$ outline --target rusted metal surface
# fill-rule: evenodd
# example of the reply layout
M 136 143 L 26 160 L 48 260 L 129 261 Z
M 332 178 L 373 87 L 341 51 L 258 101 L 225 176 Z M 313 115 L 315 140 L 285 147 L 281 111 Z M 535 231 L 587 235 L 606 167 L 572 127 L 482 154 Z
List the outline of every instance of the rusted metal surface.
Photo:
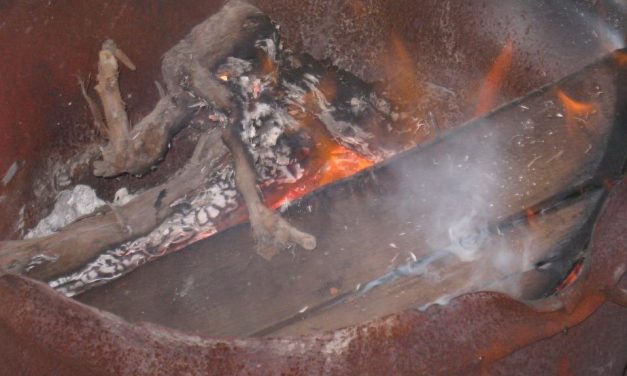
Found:
M 152 325 L 133 325 L 55 294 L 42 284 L 10 275 L 0 280 L 0 374 L 115 375 L 238 374 L 469 374 L 492 371 L 497 374 L 589 374 L 621 375 L 627 361 L 624 329 L 627 324 L 626 309 L 604 302 L 607 295 L 620 302 L 611 289 L 626 270 L 627 191 L 624 183 L 616 187 L 597 226 L 584 275 L 556 297 L 534 304 L 544 314 L 498 294 L 480 293 L 459 297 L 443 308 L 434 307 L 423 313 L 408 311 L 343 330 L 297 338 L 269 339 L 202 339 Z M 92 57 L 105 36 L 115 38 L 122 46 L 133 45 L 128 51 L 141 69 L 134 78 L 124 77 L 125 87 L 135 95 L 125 100 L 140 116 L 158 95 L 151 87 L 159 66 L 159 56 L 195 24 L 217 9 L 221 1 L 188 1 L 182 2 L 114 1 L 97 5 L 76 1 L 46 6 L 12 0 L 0 6 L 0 42 L 8 52 L 0 63 L 3 85 L 0 94 L 0 176 L 14 160 L 27 160 L 9 186 L 0 188 L 0 195 L 14 195 L 0 203 L 5 216 L 0 222 L 0 234 L 14 234 L 13 224 L 23 202 L 34 197 L 30 187 L 41 167 L 37 161 L 46 158 L 43 147 L 52 145 L 69 152 L 82 141 L 88 116 L 86 107 L 76 109 L 81 97 L 73 75 L 90 70 Z M 312 1 L 296 6 L 279 1 L 259 1 L 260 5 L 285 24 L 291 39 L 322 57 L 336 58 L 343 53 L 352 53 L 338 63 L 365 75 L 376 71 L 376 67 L 359 65 L 377 62 L 385 50 L 366 56 L 358 30 L 367 27 L 375 14 L 385 27 L 372 29 L 371 40 L 387 34 L 392 19 L 394 32 L 414 38 L 432 25 L 411 2 L 399 3 L 386 10 L 384 1 L 345 1 L 329 19 Z M 504 87 L 510 96 L 561 76 L 561 71 L 545 72 L 542 67 L 553 67 L 558 48 L 540 44 L 554 54 L 529 55 L 533 70 L 515 69 L 515 75 L 525 80 Z M 504 40 L 494 37 L 477 56 L 481 62 L 472 77 L 481 77 Z M 416 43 L 417 55 L 448 51 L 438 41 L 433 45 Z M 429 19 L 435 22 L 460 22 L 454 10 Z M 337 40 L 326 50 L 319 37 L 330 31 Z M 352 12 L 359 28 L 353 31 L 351 22 L 334 22 L 346 18 L 343 11 Z M 489 29 L 498 30 L 509 20 L 494 20 Z M 305 8 L 318 15 L 300 23 Z M 435 73 L 433 78 L 445 78 L 447 72 L 459 69 L 455 67 Z M 570 49 L 566 61 L 583 62 Z M 559 30 L 555 33 L 572 39 L 572 35 Z M 461 66 L 474 59 L 454 60 Z M 327 20 L 321 29 L 314 26 L 320 20 Z M 442 67 L 447 59 L 436 54 Z M 577 51 L 593 55 L 587 47 Z M 462 43 L 451 36 L 452 45 Z M 27 212 L 42 209 L 29 206 Z M 432 7 L 431 12 L 446 8 Z M 593 43 L 596 52 L 602 49 Z
M 289 374 L 430 375 L 477 374 L 495 369 L 502 374 L 509 364 L 519 369 L 506 369 L 507 374 L 528 374 L 526 367 L 535 365 L 520 361 L 519 354 L 508 360 L 508 355 L 535 343 L 540 343 L 522 351 L 543 356 L 540 361 L 550 361 L 547 355 L 557 355 L 557 369 L 566 374 L 577 364 L 575 374 L 590 375 L 600 366 L 606 375 L 620 375 L 626 362 L 624 327 L 627 311 L 610 307 L 602 311 L 602 318 L 594 323 L 594 333 L 586 326 L 578 326 L 602 306 L 606 299 L 604 291 L 614 288 L 627 269 L 627 182 L 614 187 L 594 231 L 590 257 L 582 275 L 558 295 L 534 304 L 534 308 L 495 293 L 474 293 L 456 298 L 447 306 L 430 308 L 425 312 L 407 311 L 361 325 L 332 332 L 295 338 L 233 339 L 203 339 L 149 324 L 132 325 L 116 317 L 62 297 L 40 283 L 14 276 L 0 278 L 0 360 L 7 374 L 110 375 L 233 374 Z M 590 362 L 578 363 L 558 352 L 549 354 L 533 350 L 534 346 L 555 346 L 570 338 L 574 344 L 593 340 L 618 346 L 614 348 L 603 347 L 605 356 L 589 357 Z M 609 334 L 605 337 L 578 335 L 580 328 L 589 334 Z M 568 339 L 558 333 L 570 332 Z

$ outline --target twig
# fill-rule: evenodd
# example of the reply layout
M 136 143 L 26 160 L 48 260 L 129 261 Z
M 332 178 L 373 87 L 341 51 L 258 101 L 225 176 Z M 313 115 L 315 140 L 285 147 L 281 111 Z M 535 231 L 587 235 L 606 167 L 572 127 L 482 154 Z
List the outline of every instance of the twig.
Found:
M 135 66 L 128 57 L 110 40 L 105 42 L 100 52 L 97 90 L 102 103 L 108 128 L 107 134 L 109 142 L 102 150 L 102 160 L 94 162 L 94 174 L 98 176 L 111 177 L 125 173 L 142 174 L 149 170 L 166 153 L 169 140 L 181 129 L 185 119 L 195 113 L 195 108 L 190 106 L 192 98 L 199 97 L 215 106 L 217 110 L 225 112 L 235 112 L 231 92 L 214 77 L 211 71 L 217 63 L 233 53 L 236 47 L 246 41 L 254 41 L 271 21 L 252 5 L 244 1 L 234 0 L 226 3 L 221 10 L 197 26 L 182 40 L 165 54 L 162 63 L 162 74 L 167 90 L 163 90 L 158 87 L 160 98 L 153 111 L 131 129 L 117 83 L 118 75 L 118 60 L 134 71 Z M 93 106 L 86 97 L 89 107 Z M 192 82 L 185 82 L 187 77 Z
M 102 136 L 107 137 L 107 128 L 102 114 L 95 101 L 91 98 L 87 92 L 83 79 L 79 76 L 77 76 L 82 95 L 88 105 L 91 114 L 93 118 L 94 124 L 97 130 Z
M 118 79 L 118 59 L 131 69 L 135 69 L 134 65 L 122 51 L 110 40 L 106 40 L 99 54 L 99 64 L 98 83 L 95 87 L 103 107 L 107 126 L 102 127 L 106 132 L 109 142 L 102 150 L 102 160 L 94 162 L 94 174 L 98 176 L 112 177 L 124 173 L 141 174 L 148 170 L 165 153 L 169 139 L 172 135 L 172 129 L 178 126 L 189 113 L 184 106 L 178 106 L 174 104 L 171 97 L 162 93 L 161 97 L 152 112 L 142 120 L 131 130 L 128 118 L 119 88 Z M 88 96 L 83 94 L 96 120 L 100 115 L 95 105 Z
M 234 163 L 236 186 L 242 195 L 248 209 L 250 221 L 257 248 L 257 253 L 269 260 L 282 249 L 293 243 L 300 245 L 303 249 L 312 250 L 317 246 L 315 237 L 292 226 L 277 213 L 265 206 L 258 192 L 256 184 L 256 174 L 252 168 L 240 139 L 235 135 L 231 129 L 226 129 L 223 133 L 222 139 L 231 152 Z

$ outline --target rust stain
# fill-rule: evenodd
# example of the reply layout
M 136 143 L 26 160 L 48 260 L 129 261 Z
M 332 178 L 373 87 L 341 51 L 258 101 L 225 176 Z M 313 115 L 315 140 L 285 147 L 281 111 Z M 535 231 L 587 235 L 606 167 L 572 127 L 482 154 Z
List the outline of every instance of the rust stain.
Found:
M 561 358 L 558 365 L 558 375 L 561 376 L 572 376 L 573 374 L 572 370 L 571 370 L 569 357 L 566 355 Z

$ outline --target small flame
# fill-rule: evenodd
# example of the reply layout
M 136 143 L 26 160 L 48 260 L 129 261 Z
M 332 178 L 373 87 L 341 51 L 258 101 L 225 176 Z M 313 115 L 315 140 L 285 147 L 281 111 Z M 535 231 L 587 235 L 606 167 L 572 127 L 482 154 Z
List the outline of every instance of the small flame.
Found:
M 405 43 L 396 33 L 392 33 L 390 40 L 391 51 L 388 57 L 384 62 L 389 80 L 390 95 L 394 96 L 395 101 L 404 104 L 413 104 L 417 103 L 421 96 L 418 84 L 419 80 L 414 62 Z
M 358 154 L 353 151 L 338 144 L 338 145 L 329 152 L 329 157 L 321 170 L 321 175 L 318 183 L 320 187 L 335 181 L 343 179 L 369 167 L 373 165 L 372 161 Z
M 269 207 L 278 208 L 315 190 L 336 181 L 346 178 L 374 165 L 373 161 L 338 143 L 330 134 L 322 123 L 307 117 L 299 119 L 312 138 L 314 144 L 304 167 L 305 171 L 303 176 L 296 182 L 278 185 L 264 190 L 265 202 Z M 324 92 L 327 98 L 336 94 L 336 89 L 333 76 L 321 79 L 320 91 Z M 308 92 L 304 99 L 306 108 L 312 109 L 316 100 L 314 93 Z
M 288 184 L 284 184 L 271 190 L 271 193 L 265 195 L 265 201 L 267 205 L 275 209 L 285 204 L 298 199 L 315 190 L 329 184 L 351 176 L 367 168 L 372 166 L 374 162 L 343 146 L 334 142 L 330 139 L 324 147 L 317 146 L 318 150 L 314 155 L 303 177 L 294 183 Z
M 265 204 L 275 209 L 280 207 L 292 201 L 296 200 L 317 189 L 329 184 L 353 175 L 373 165 L 374 162 L 360 155 L 349 149 L 337 144 L 329 153 L 326 159 L 322 161 L 313 161 L 312 165 L 317 165 L 317 167 L 309 167 L 305 175 L 295 183 L 285 184 L 272 189 L 271 192 L 265 195 Z
M 577 262 L 571 271 L 557 288 L 556 290 L 558 291 L 562 291 L 563 290 L 577 280 L 577 279 L 580 275 L 583 269 L 583 259 Z
M 595 122 L 590 120 L 590 116 L 597 113 L 597 106 L 593 103 L 588 103 L 576 100 L 569 96 L 561 89 L 557 89 L 556 94 L 564 109 L 565 113 L 566 123 L 570 134 L 574 135 L 577 128 L 577 124 L 582 124 L 589 129 L 593 129 L 595 125 Z
M 621 51 L 617 51 L 616 54 L 615 59 L 617 64 L 622 67 L 627 67 L 627 52 Z
M 491 68 L 484 79 L 479 92 L 477 106 L 475 112 L 475 116 L 481 116 L 490 111 L 496 103 L 498 95 L 503 85 L 504 80 L 511 67 L 513 56 L 513 41 L 509 39 L 497 57 Z

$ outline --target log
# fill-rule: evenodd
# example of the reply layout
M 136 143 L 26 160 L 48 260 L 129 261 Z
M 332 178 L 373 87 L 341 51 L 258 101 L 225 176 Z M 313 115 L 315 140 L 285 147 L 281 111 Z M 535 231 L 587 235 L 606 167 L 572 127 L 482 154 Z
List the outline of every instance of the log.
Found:
M 105 250 L 148 233 L 177 210 L 175 202 L 205 187 L 208 180 L 220 167 L 225 165 L 225 158 L 229 151 L 221 143 L 221 131 L 217 129 L 205 136 L 197 146 L 192 158 L 180 171 L 165 183 L 147 190 L 122 207 L 109 206 L 69 225 L 61 231 L 42 238 L 0 242 L 0 274 L 11 273 L 26 273 L 36 278 L 47 279 L 69 272 L 81 266 Z

